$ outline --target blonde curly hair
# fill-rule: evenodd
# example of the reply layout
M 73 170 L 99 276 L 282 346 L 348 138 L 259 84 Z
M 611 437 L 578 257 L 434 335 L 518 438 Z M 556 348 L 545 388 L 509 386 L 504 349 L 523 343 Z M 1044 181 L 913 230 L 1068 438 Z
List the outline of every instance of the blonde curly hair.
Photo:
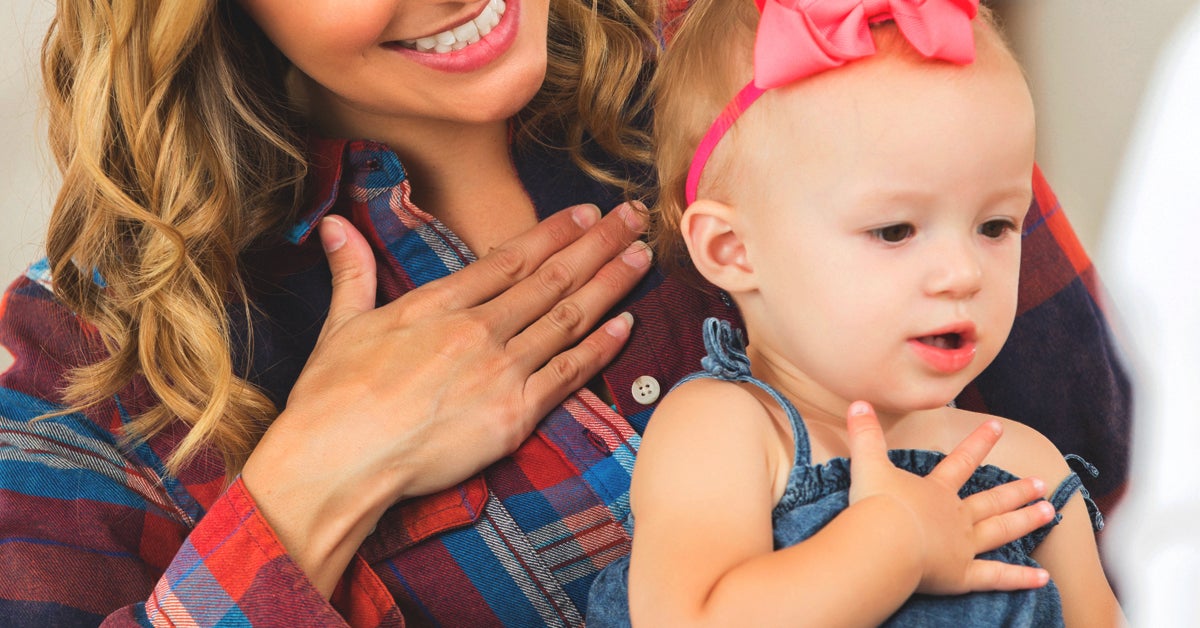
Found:
M 230 478 L 238 472 L 277 412 L 271 400 L 245 378 L 249 364 L 234 364 L 233 344 L 254 337 L 248 328 L 253 304 L 243 278 L 243 255 L 256 242 L 281 230 L 304 201 L 306 128 L 284 88 L 289 64 L 234 1 L 228 0 L 60 0 L 41 53 L 50 147 L 64 179 L 49 222 L 47 248 L 56 295 L 91 326 L 107 357 L 72 369 L 63 391 L 70 412 L 85 410 L 122 391 L 136 377 L 143 377 L 157 402 L 128 426 L 125 436 L 133 442 L 149 439 L 178 420 L 192 427 L 166 462 L 173 474 L 208 446 L 223 455 Z M 638 123 L 647 102 L 639 90 L 656 51 L 656 3 L 651 0 L 552 0 L 550 24 L 550 67 L 542 90 L 516 120 L 518 137 L 562 147 L 592 176 L 632 193 L 645 183 L 589 162 L 583 153 L 592 142 L 616 159 L 636 164 L 649 162 L 649 139 Z

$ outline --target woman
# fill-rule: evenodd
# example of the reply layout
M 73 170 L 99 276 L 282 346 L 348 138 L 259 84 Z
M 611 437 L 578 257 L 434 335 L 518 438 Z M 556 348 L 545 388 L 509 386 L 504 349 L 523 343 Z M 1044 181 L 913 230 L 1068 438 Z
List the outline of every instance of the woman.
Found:
M 281 0 L 102 3 L 62 0 L 44 52 L 52 144 L 65 181 L 51 220 L 47 266 L 36 266 L 7 293 L 0 339 L 17 358 L 0 389 L 0 564 L 12 578 L 0 588 L 5 624 L 185 623 L 390 624 L 578 624 L 595 571 L 628 551 L 628 476 L 637 439 L 661 393 L 694 368 L 704 351 L 694 339 L 704 315 L 735 316 L 721 295 L 651 271 L 637 209 L 625 204 L 601 220 L 596 209 L 637 197 L 646 158 L 641 87 L 657 44 L 651 3 L 530 0 L 468 4 L 402 0 L 302 4 Z M 1111 359 L 1074 364 L 1080 351 L 1107 348 L 1107 329 L 1093 306 L 1072 235 L 1044 185 L 1032 211 L 1049 219 L 1028 235 L 1030 286 L 1010 351 L 959 402 L 1029 422 L 1059 440 L 1124 439 L 1126 394 L 1123 376 Z M 1058 443 L 1101 464 L 1125 459 L 1109 445 Z M 1077 372 L 1044 380 L 1033 371 L 1065 365 Z M 1110 492 L 1124 475 L 1117 467 L 1098 486 Z

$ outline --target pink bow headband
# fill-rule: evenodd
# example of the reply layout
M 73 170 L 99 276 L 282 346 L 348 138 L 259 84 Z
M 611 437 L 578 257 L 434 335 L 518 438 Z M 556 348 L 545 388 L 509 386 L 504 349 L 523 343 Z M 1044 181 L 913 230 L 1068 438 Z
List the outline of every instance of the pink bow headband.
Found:
M 686 184 L 686 200 L 689 205 L 696 200 L 701 173 L 719 142 L 741 114 L 766 91 L 874 54 L 876 50 L 869 27 L 872 23 L 893 19 L 908 42 L 924 56 L 964 65 L 975 61 L 975 47 L 971 20 L 977 15 L 979 0 L 755 0 L 761 13 L 754 49 L 754 77 L 723 110 L 701 141 L 693 157 Z

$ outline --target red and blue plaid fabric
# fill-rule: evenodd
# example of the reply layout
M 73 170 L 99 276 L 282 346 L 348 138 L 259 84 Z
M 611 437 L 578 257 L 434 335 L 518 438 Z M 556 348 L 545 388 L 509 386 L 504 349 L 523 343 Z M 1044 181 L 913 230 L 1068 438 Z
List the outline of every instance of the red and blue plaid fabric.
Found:
M 589 585 L 599 569 L 630 550 L 628 486 L 639 435 L 654 408 L 635 401 L 631 386 L 638 377 L 653 376 L 665 390 L 697 367 L 703 354 L 699 323 L 708 315 L 738 319 L 722 295 L 653 273 L 616 309 L 632 311 L 637 321 L 629 345 L 602 374 L 615 399 L 615 410 L 582 390 L 553 411 L 519 450 L 458 487 L 392 507 L 363 545 L 330 603 L 320 597 L 282 547 L 239 480 L 226 488 L 219 456 L 203 455 L 176 477 L 167 476 L 161 461 L 184 434 L 182 425 L 136 447 L 123 446 L 117 434 L 147 404 L 148 392 L 139 379 L 107 403 L 85 413 L 33 420 L 62 406 L 60 387 L 67 369 L 99 356 L 94 331 L 55 299 L 45 264 L 37 264 L 8 288 L 0 314 L 0 341 L 16 358 L 0 382 L 0 626 L 121 625 L 217 625 L 490 626 L 581 625 Z M 1086 456 L 1103 472 L 1087 485 L 1100 498 L 1118 496 L 1124 483 L 1129 430 L 1129 391 L 1096 299 L 1096 276 L 1040 173 L 1026 229 L 1019 318 L 1002 356 L 960 398 L 960 405 L 1020 419 L 1042 430 L 1064 450 Z M 329 298 L 329 271 L 311 228 L 328 212 L 346 215 L 369 237 L 379 262 L 380 300 L 386 301 L 471 263 L 472 255 L 457 237 L 409 201 L 410 182 L 394 152 L 370 142 L 313 141 L 312 205 L 293 230 L 247 260 L 255 305 L 254 352 L 247 375 L 281 405 L 316 340 Z M 514 152 L 514 161 L 540 216 L 581 201 L 611 207 L 621 200 L 553 152 L 537 148 Z

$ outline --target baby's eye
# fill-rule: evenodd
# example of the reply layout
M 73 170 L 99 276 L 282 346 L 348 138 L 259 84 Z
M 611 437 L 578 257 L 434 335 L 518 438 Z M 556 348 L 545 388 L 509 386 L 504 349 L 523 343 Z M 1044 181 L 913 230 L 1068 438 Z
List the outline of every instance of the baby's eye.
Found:
M 870 232 L 872 236 L 886 243 L 900 243 L 911 237 L 915 231 L 913 225 L 906 223 L 901 223 L 873 229 Z
M 1016 231 L 1016 224 L 1007 219 L 996 219 L 985 222 L 979 229 L 979 233 L 985 237 L 992 239 L 999 239 L 1011 231 Z

